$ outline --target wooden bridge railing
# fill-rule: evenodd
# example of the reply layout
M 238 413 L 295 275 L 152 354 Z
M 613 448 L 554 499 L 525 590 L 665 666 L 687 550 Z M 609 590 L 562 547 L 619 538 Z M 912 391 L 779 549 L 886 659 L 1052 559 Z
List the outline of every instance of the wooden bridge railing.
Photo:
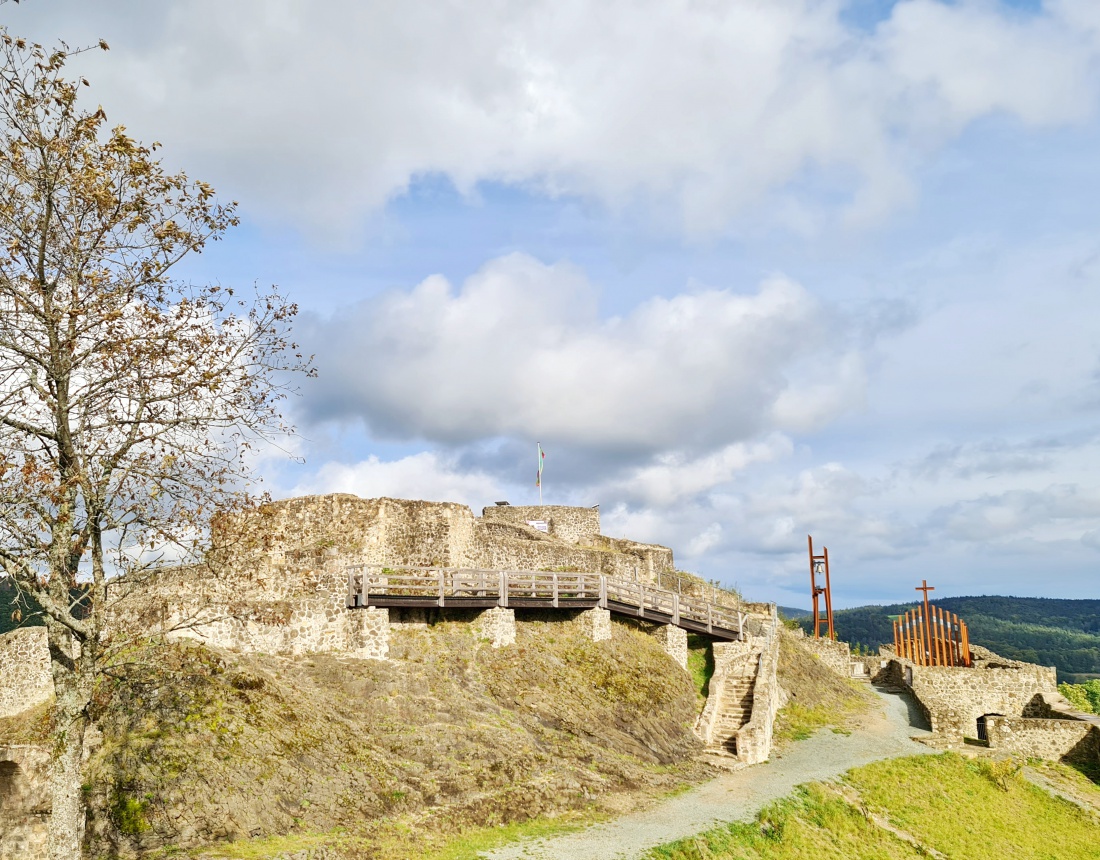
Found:
M 408 605 L 425 603 L 414 598 L 431 599 L 433 605 L 444 607 L 452 597 L 451 606 L 474 599 L 491 600 L 498 606 L 507 607 L 514 601 L 534 601 L 552 608 L 568 606 L 575 601 L 593 601 L 600 607 L 618 609 L 629 606 L 637 617 L 670 622 L 679 626 L 705 625 L 707 632 L 716 628 L 741 634 L 746 613 L 660 588 L 650 583 L 635 582 L 595 573 L 515 571 L 445 568 L 363 566 L 349 567 L 347 605 L 351 608 L 371 605 L 371 598 L 413 598 Z M 684 620 L 691 621 L 696 625 L 683 625 Z

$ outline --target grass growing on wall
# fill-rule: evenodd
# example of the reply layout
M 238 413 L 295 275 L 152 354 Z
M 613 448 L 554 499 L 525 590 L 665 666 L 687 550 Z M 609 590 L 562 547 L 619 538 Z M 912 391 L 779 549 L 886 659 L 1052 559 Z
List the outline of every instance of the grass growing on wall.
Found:
M 701 710 L 709 694 L 710 682 L 714 672 L 714 662 L 712 645 L 706 637 L 694 634 L 688 634 L 688 644 L 687 667 L 698 696 Z
M 753 822 L 722 825 L 699 835 L 654 849 L 645 856 L 654 860 L 723 860 L 728 857 L 743 860 L 886 860 L 940 856 L 970 860 L 1089 860 L 1100 857 L 1100 825 L 1092 814 L 1023 780 L 1017 765 L 969 759 L 949 753 L 884 761 L 850 771 L 840 783 L 812 783 L 762 810 Z M 1100 809 L 1100 788 L 1086 786 L 1083 802 Z

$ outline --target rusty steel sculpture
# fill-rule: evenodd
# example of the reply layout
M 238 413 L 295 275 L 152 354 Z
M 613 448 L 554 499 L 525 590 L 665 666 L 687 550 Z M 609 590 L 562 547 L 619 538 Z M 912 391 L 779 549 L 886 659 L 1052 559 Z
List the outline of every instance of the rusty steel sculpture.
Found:
M 828 639 L 835 640 L 835 636 L 832 606 L 828 550 L 826 546 L 821 555 L 814 555 L 812 536 L 808 536 L 814 625 L 814 638 L 821 638 L 823 624 L 826 628 Z M 818 597 L 824 596 L 825 617 L 822 619 Z M 818 585 L 819 579 L 822 575 L 824 580 L 824 586 Z
M 915 608 L 894 619 L 894 650 L 897 655 L 923 666 L 971 667 L 968 629 L 965 623 L 954 614 L 929 604 L 928 592 L 934 590 L 924 579 L 921 586 L 915 589 L 924 593 L 924 607 Z

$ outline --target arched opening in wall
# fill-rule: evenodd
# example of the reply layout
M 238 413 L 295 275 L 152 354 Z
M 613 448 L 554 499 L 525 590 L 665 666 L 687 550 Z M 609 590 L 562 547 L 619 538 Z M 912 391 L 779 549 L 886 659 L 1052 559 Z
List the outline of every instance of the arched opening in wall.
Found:
M 989 738 L 988 739 L 987 717 L 995 717 L 1004 716 L 1003 714 L 991 713 L 989 714 L 985 714 L 977 718 L 977 739 L 980 741 L 988 742 Z
M 28 787 L 25 775 L 19 765 L 11 761 L 0 761 L 0 815 L 24 812 L 28 793 Z

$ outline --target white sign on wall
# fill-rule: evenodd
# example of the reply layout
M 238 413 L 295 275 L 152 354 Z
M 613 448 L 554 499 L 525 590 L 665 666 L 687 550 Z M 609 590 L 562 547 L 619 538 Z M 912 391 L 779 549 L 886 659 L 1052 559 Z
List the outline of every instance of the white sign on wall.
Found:
M 542 520 L 534 520 L 532 521 L 527 521 L 527 525 L 544 533 L 548 533 L 549 529 L 549 525 L 548 521 Z

